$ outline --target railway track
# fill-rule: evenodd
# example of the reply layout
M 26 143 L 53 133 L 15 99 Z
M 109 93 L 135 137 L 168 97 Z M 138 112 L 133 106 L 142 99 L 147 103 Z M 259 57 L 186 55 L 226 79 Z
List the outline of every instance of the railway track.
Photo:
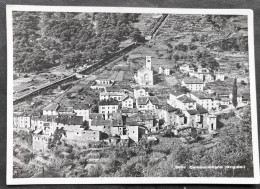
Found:
M 93 65 L 89 67 L 81 69 L 77 73 L 87 75 L 97 70 L 111 62 L 136 48 L 142 45 L 141 43 L 133 43 L 131 44 L 123 49 L 122 49 L 116 53 L 112 54 L 108 56 L 104 59 Z M 61 84 L 78 79 L 76 77 L 77 74 L 76 73 L 54 82 L 46 86 L 41 87 L 31 92 L 24 95 L 13 100 L 13 104 L 15 105 L 26 100 L 27 99 L 31 97 L 39 95 L 42 92 L 46 90 L 54 88 Z M 160 27 L 161 25 L 168 15 L 169 14 L 164 14 L 160 19 L 153 29 L 151 31 L 149 34 L 151 35 L 155 34 Z

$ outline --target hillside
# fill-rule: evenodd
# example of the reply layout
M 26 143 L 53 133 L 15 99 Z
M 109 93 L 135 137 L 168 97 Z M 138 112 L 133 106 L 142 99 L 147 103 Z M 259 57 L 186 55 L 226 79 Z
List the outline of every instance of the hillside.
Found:
M 94 14 L 82 13 L 60 13 L 38 12 L 14 12 L 13 15 L 14 21 L 13 25 L 14 31 L 14 67 L 16 72 L 40 72 L 57 65 L 63 64 L 69 67 L 75 67 L 84 64 L 91 64 L 107 56 L 112 52 L 117 51 L 121 41 L 131 38 L 134 40 L 140 40 L 140 33 L 139 29 L 132 27 L 133 23 L 138 21 L 138 14 L 133 14 L 99 13 Z

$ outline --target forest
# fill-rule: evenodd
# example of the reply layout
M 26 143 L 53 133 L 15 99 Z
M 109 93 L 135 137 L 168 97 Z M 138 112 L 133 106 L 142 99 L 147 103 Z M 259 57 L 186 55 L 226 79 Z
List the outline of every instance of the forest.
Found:
M 142 39 L 140 30 L 133 27 L 131 24 L 138 21 L 138 14 L 98 13 L 73 13 L 51 12 L 13 12 L 13 37 L 14 41 L 13 45 L 14 51 L 14 68 L 16 72 L 41 72 L 49 68 L 62 64 L 66 65 L 68 67 L 76 67 L 85 64 L 92 64 L 104 58 L 110 54 L 117 51 L 120 42 L 127 39 L 132 38 L 133 41 L 138 41 Z

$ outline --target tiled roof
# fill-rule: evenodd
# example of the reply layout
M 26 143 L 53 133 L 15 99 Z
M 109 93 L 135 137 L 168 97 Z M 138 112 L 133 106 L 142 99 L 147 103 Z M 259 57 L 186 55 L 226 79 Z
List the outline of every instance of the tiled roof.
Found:
M 144 121 L 149 120 L 153 120 L 154 119 L 152 114 L 141 114 L 140 117 L 141 120 Z
M 118 92 L 122 89 L 117 85 L 113 85 L 115 86 L 107 87 L 106 86 L 106 91 L 109 92 Z
M 132 98 L 133 100 L 133 97 L 129 95 L 125 95 L 122 99 L 122 101 L 129 99 L 127 98 Z
M 59 107 L 59 105 L 57 104 L 52 103 L 48 105 L 44 108 L 43 109 L 43 110 L 50 111 L 57 111 Z
M 100 107 L 101 106 L 108 105 L 118 105 L 118 101 L 114 99 L 106 99 L 99 102 Z
M 150 96 L 148 97 L 139 97 L 137 100 L 137 101 L 139 105 L 143 105 L 147 104 L 149 100 L 150 100 L 152 104 L 157 105 L 159 104 L 159 101 L 157 97 L 155 96 Z
M 139 123 L 137 121 L 133 121 L 131 122 L 130 122 L 125 123 L 129 126 L 139 126 Z
M 221 98 L 221 101 L 225 102 L 229 102 L 231 100 L 228 98 Z
M 122 119 L 118 119 L 120 120 L 112 120 L 112 125 L 115 126 L 123 126 L 123 122 Z
M 75 104 L 73 107 L 74 110 L 78 110 L 89 109 L 91 108 L 91 105 L 89 104 Z
M 43 115 L 39 118 L 35 118 L 35 120 L 37 120 L 49 122 L 56 121 L 54 120 L 58 117 L 57 116 L 51 115 Z
M 202 92 L 192 92 L 193 95 L 200 99 L 212 99 L 210 95 L 209 97 L 209 95 Z
M 73 107 L 66 107 L 62 106 L 59 108 L 59 112 L 73 112 Z
M 83 117 L 81 116 L 61 116 L 57 117 L 55 121 L 58 123 L 60 123 L 70 125 L 81 125 L 83 122 Z
M 209 112 L 202 106 L 198 104 L 196 104 L 197 111 L 201 114 L 204 114 Z
M 104 76 L 99 76 L 95 79 L 98 80 L 106 80 L 110 77 L 107 75 L 108 76 L 102 75 Z
M 191 109 L 193 110 L 187 110 L 187 111 L 190 115 L 194 115 L 198 113 L 199 112 L 195 109 Z
M 103 119 L 103 114 L 95 113 L 90 113 L 89 115 L 89 119 Z
M 204 83 L 201 79 L 195 78 L 187 78 L 183 80 L 185 82 L 183 83 L 190 84 L 203 84 Z
M 166 107 L 165 107 L 168 112 L 174 112 L 180 110 L 177 108 L 175 108 L 168 104 L 167 103 Z
M 242 94 L 243 101 L 244 100 L 250 100 L 250 94 Z
M 134 115 L 127 117 L 126 118 L 126 123 L 131 122 L 135 122 L 133 121 L 140 122 L 141 120 L 139 114 L 134 114 Z
M 122 108 L 121 111 L 123 113 L 138 113 L 138 110 L 135 108 Z
M 174 90 L 176 91 L 172 91 L 169 93 L 177 97 L 178 96 L 182 95 L 184 93 Z
M 123 140 L 128 140 L 130 138 L 126 135 L 120 135 L 120 139 Z
M 108 120 L 94 119 L 93 121 L 92 119 L 91 125 L 96 126 L 111 126 L 112 124 L 112 120 Z
M 190 98 L 186 95 L 184 95 L 178 98 L 177 99 L 182 102 L 185 103 L 191 103 L 196 102 L 196 101 Z

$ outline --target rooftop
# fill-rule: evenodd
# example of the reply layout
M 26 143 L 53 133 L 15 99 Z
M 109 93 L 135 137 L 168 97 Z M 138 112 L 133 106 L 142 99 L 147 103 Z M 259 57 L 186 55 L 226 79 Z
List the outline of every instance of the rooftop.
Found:
M 73 107 L 68 107 L 62 106 L 59 108 L 59 112 L 73 112 Z
M 202 106 L 198 104 L 196 104 L 197 111 L 201 114 L 204 114 L 209 112 Z
M 43 107 L 43 111 L 57 111 L 59 109 L 60 105 L 58 104 L 52 103 L 48 105 L 44 108 Z
M 58 123 L 60 123 L 70 125 L 81 125 L 83 122 L 83 117 L 81 116 L 61 116 L 57 117 L 55 121 Z
M 185 84 L 203 84 L 204 83 L 201 79 L 195 78 L 187 78 L 183 80 Z
M 184 103 L 190 103 L 197 102 L 191 98 L 190 99 L 187 95 L 183 95 L 183 96 L 177 98 L 178 100 Z
M 121 111 L 123 113 L 138 113 L 138 110 L 135 108 L 122 108 Z
M 192 110 L 187 110 L 187 111 L 190 115 L 194 115 L 200 113 L 195 109 L 190 109 Z
M 78 110 L 89 109 L 91 108 L 91 105 L 89 104 L 75 104 L 73 107 L 74 110 Z
M 115 86 L 106 87 L 105 91 L 106 89 L 106 92 L 120 92 L 121 88 L 117 85 L 113 85 Z
M 103 99 L 105 100 L 101 100 L 99 103 L 100 106 L 109 105 L 118 105 L 118 101 L 114 99 Z
M 125 95 L 122 99 L 122 101 L 129 99 L 127 98 L 132 98 L 132 99 L 134 98 L 130 95 Z
M 111 126 L 112 124 L 112 120 L 108 120 L 94 119 L 93 121 L 92 119 L 91 125 L 94 126 Z
M 90 113 L 89 115 L 89 119 L 103 119 L 103 114 L 95 113 Z
M 159 101 L 157 97 L 155 96 L 150 96 L 148 97 L 138 97 L 137 101 L 139 105 L 146 105 L 150 100 L 152 104 L 157 105 L 159 104 Z
M 194 92 L 190 93 L 192 94 L 198 98 L 201 99 L 209 99 L 213 98 L 209 95 L 202 92 Z
M 183 93 L 175 90 L 173 91 L 172 91 L 169 93 L 177 97 L 178 96 L 182 95 Z

